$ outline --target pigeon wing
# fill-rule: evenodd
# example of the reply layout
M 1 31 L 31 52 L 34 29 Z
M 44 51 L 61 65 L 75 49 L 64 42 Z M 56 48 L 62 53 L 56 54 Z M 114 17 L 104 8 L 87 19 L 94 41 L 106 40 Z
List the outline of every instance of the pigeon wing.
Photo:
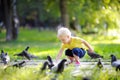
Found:
M 120 65 L 120 60 L 119 60 L 112 62 L 112 66 L 114 67 L 118 67 L 116 66 Z

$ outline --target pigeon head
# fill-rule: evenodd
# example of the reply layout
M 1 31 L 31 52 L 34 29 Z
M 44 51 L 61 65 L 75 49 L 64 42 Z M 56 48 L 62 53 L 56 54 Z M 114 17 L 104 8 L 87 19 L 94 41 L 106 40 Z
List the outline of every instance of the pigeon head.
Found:
M 3 49 L 2 51 L 1 49 L 1 53 L 4 53 Z
M 47 56 L 48 61 L 51 63 L 53 63 L 52 60 L 53 59 L 49 56 Z
M 9 53 L 5 53 L 6 57 L 8 54 Z
M 60 62 L 63 63 L 64 63 L 68 60 L 66 59 L 64 59 Z
M 101 62 L 101 58 L 99 58 L 98 61 Z
M 48 68 L 49 66 L 50 70 L 54 65 L 51 57 L 49 56 L 47 56 L 47 58 L 49 62 Z
M 65 59 L 61 60 L 62 61 L 58 64 L 58 68 L 56 72 L 58 73 L 62 73 L 64 69 L 64 65 L 65 67 L 64 63 L 68 60 Z
M 103 65 L 101 61 L 101 58 L 99 58 L 98 61 L 97 65 L 100 69 L 104 66 Z
M 66 59 L 62 59 L 58 65 L 64 65 L 64 63 L 68 60 Z
M 0 54 L 1 58 L 1 59 L 5 58 L 5 54 L 2 50 L 1 52 L 1 56 Z
M 9 53 L 5 53 L 4 60 L 5 63 L 3 64 L 8 64 L 9 60 L 10 62 L 10 58 L 8 54 Z
M 116 55 L 115 57 L 112 53 L 110 56 L 111 58 L 111 63 L 115 61 L 117 61 Z
M 25 49 L 25 51 L 28 51 L 29 47 L 28 45 Z
M 47 56 L 47 58 L 51 65 L 53 65 L 53 62 L 51 57 L 49 56 Z

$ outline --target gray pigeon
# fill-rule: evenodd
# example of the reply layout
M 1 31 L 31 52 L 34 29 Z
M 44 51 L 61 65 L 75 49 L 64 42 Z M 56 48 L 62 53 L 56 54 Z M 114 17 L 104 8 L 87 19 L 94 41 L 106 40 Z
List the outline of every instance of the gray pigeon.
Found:
M 42 66 L 41 69 L 42 72 L 47 69 L 48 64 L 49 65 L 48 61 L 45 61 Z
M 46 70 L 47 68 L 47 67 L 53 72 L 58 73 L 62 73 L 64 70 L 65 62 L 68 60 L 64 59 L 62 60 L 56 65 L 54 65 L 51 57 L 49 56 L 47 56 L 47 60 L 49 60 L 44 62 L 42 67 L 41 70 L 42 71 Z
M 11 65 L 6 66 L 4 69 L 6 71 L 9 67 L 13 67 L 14 68 L 15 67 L 20 69 L 21 68 L 25 66 L 26 61 L 20 61 L 22 62 L 15 63 Z
M 27 62 L 23 61 L 22 62 L 16 63 L 11 66 L 18 68 L 16 67 L 20 68 L 26 65 L 24 64 Z
M 42 66 L 41 71 L 43 71 L 47 69 L 47 66 L 50 70 L 54 65 L 52 59 L 50 56 L 47 56 L 47 61 L 44 62 Z
M 64 71 L 65 63 L 67 60 L 66 59 L 62 59 L 59 63 L 51 68 L 52 71 L 56 73 L 62 73 Z
M 45 61 L 41 69 L 42 72 L 47 69 L 47 66 L 49 68 L 51 72 L 58 73 L 56 74 L 55 75 L 51 80 L 57 80 L 58 74 L 63 72 L 64 71 L 65 63 L 67 60 L 66 59 L 62 59 L 57 65 L 54 65 L 51 57 L 49 56 L 47 56 L 47 60 L 49 61 Z
M 15 56 L 19 56 L 27 58 L 29 60 L 31 60 L 33 58 L 39 58 L 36 56 L 28 53 L 29 46 L 28 45 L 25 49 L 25 51 L 24 49 L 21 53 L 15 54 L 13 55 Z
M 104 57 L 100 55 L 94 52 L 94 53 L 89 52 L 89 50 L 87 50 L 87 54 L 91 57 L 91 59 L 103 58 Z
M 27 52 L 29 48 L 29 46 L 28 46 L 25 48 L 26 49 L 21 52 L 17 54 L 14 54 L 14 56 L 19 56 L 24 57 L 25 56 L 24 52 L 25 54 L 25 50 Z
M 49 69 L 51 69 L 54 65 L 51 57 L 49 56 L 47 56 L 47 59 L 49 63 L 48 64 Z
M 103 68 L 103 65 L 101 61 L 101 58 L 99 58 L 97 64 L 97 65 L 100 69 Z
M 116 72 L 117 71 L 119 70 L 120 72 L 120 60 L 117 60 L 116 56 L 112 54 L 110 55 L 111 59 L 111 65 L 116 68 Z
M 10 58 L 8 54 L 6 52 L 5 54 L 3 50 L 1 50 L 1 54 L 0 57 L 2 61 L 4 64 L 5 65 L 6 65 L 10 62 Z
M 51 71 L 57 73 L 56 75 L 55 73 L 55 76 L 50 80 L 57 80 L 59 72 L 60 73 L 62 73 L 64 71 L 65 63 L 67 60 L 66 59 L 62 59 L 59 63 L 51 68 Z
M 83 77 L 82 80 L 89 80 L 91 79 L 87 77 Z

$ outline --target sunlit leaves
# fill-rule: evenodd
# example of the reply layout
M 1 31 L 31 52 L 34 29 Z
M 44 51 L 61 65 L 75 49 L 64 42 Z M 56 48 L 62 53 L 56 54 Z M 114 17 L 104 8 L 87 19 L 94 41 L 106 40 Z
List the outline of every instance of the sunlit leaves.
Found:
M 85 29 L 87 24 L 89 24 L 91 28 L 92 27 L 97 27 L 102 28 L 103 24 L 107 22 L 109 24 L 108 28 L 114 28 L 119 27 L 120 15 L 119 16 L 120 12 L 120 1 L 118 0 L 67 0 L 67 7 L 68 11 L 67 9 L 69 16 L 70 22 L 74 19 L 72 18 L 76 19 L 79 25 L 84 27 Z M 25 0 L 22 0 L 18 1 L 18 3 L 19 15 L 23 16 L 27 16 L 32 12 L 35 10 L 38 10 L 39 18 L 40 20 L 44 21 L 48 19 L 51 19 L 56 21 L 59 20 L 61 15 L 60 14 L 59 1 L 61 0 L 31 0 L 23 1 Z

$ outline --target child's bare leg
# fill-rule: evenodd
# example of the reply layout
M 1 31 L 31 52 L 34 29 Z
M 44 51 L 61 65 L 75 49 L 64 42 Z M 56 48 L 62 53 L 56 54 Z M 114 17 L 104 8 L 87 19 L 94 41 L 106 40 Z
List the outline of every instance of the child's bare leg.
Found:
M 80 63 L 79 58 L 78 56 L 74 55 L 73 55 L 76 62 Z
M 74 60 L 74 57 L 66 56 L 70 59 L 71 63 L 70 61 L 71 64 Z

